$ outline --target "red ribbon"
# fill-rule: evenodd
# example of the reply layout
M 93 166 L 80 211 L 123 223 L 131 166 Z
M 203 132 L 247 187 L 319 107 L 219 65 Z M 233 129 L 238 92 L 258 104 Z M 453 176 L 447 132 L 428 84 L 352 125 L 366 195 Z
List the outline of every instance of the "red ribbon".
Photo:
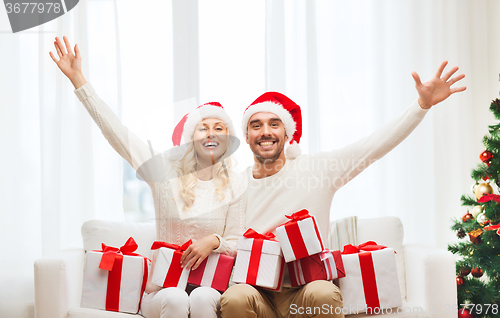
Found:
M 368 308 L 375 309 L 380 308 L 380 304 L 379 299 L 375 274 L 373 262 L 371 252 L 364 252 L 359 254 L 358 254 L 361 272 L 363 286 L 366 304 Z
M 307 218 L 312 218 L 316 234 L 320 242 L 321 249 L 323 250 L 324 248 L 321 237 L 318 230 L 318 227 L 314 217 L 310 216 L 308 210 L 304 209 L 303 210 L 296 212 L 289 216 L 284 215 L 291 220 L 283 224 L 289 240 L 291 246 L 296 259 L 304 258 L 310 255 L 305 244 L 299 227 L 297 222 L 303 220 Z
M 142 256 L 133 252 L 137 250 L 138 246 L 134 239 L 131 236 L 122 247 L 118 248 L 106 245 L 102 242 L 102 250 L 94 250 L 97 252 L 102 252 L 103 254 L 99 267 L 99 268 L 110 271 L 113 269 L 114 262 L 118 255 Z
M 97 252 L 102 252 L 103 254 L 100 263 L 99 268 L 109 271 L 106 296 L 106 310 L 119 312 L 120 295 L 123 261 L 123 255 L 143 257 L 144 261 L 144 269 L 143 282 L 141 288 L 139 307 L 142 300 L 142 295 L 146 286 L 148 275 L 148 263 L 147 265 L 148 258 L 134 252 L 139 247 L 131 236 L 122 247 L 118 248 L 106 245 L 102 242 L 102 250 L 94 250 Z
M 287 218 L 292 220 L 288 222 L 296 222 L 310 217 L 309 212 L 308 210 L 304 209 L 303 210 L 296 212 L 289 216 L 285 215 L 286 219 Z
M 192 244 L 192 240 L 189 240 L 182 245 L 180 246 L 175 244 L 171 244 L 166 242 L 156 241 L 152 244 L 151 249 L 151 250 L 155 250 L 160 248 L 163 247 L 173 249 L 177 251 L 183 252 L 184 251 Z
M 260 265 L 260 261 L 262 253 L 263 243 L 264 239 L 260 239 L 254 238 L 251 251 L 247 275 L 246 282 L 251 285 L 256 285 L 257 276 L 258 274 L 258 270 Z
M 261 234 L 257 232 L 250 228 L 243 234 L 244 237 L 249 238 L 260 239 L 264 240 L 268 240 L 277 241 L 273 238 L 277 237 L 271 232 L 266 232 L 265 234 Z
M 497 232 L 497 236 L 498 234 L 500 237 L 500 223 L 496 225 L 491 225 L 483 228 L 486 230 L 497 230 L 496 234 Z
M 358 253 L 363 286 L 364 292 L 367 308 L 375 309 L 380 308 L 380 304 L 378 294 L 377 285 L 371 251 L 375 251 L 380 250 L 387 248 L 386 246 L 378 245 L 373 241 L 369 241 L 356 246 L 349 244 L 344 246 L 342 254 L 354 254 Z
M 170 266 L 166 275 L 163 285 L 164 288 L 169 287 L 177 287 L 180 278 L 183 270 L 180 265 L 180 260 L 184 251 L 192 244 L 192 240 L 190 240 L 181 245 L 181 246 L 160 241 L 156 241 L 152 244 L 151 249 L 155 250 L 163 247 L 175 250 L 174 251 Z
M 366 242 L 356 246 L 349 244 L 345 245 L 343 249 L 342 254 L 352 254 L 359 253 L 362 251 L 372 251 L 379 250 L 387 248 L 386 246 L 381 245 L 377 245 L 377 243 L 373 241 L 368 241 Z
M 114 311 L 119 312 L 119 302 L 121 285 L 121 281 L 123 261 L 123 255 L 117 255 L 114 261 L 114 270 L 109 271 L 108 276 L 107 290 L 106 297 L 106 310 L 110 311 Z
M 489 202 L 493 200 L 500 203 L 500 195 L 492 194 L 485 194 L 477 201 L 480 203 L 484 203 Z
M 261 234 L 257 232 L 250 228 L 242 235 L 245 237 L 250 239 L 254 238 L 252 245 L 251 252 L 248 269 L 246 280 L 247 284 L 256 285 L 257 276 L 262 252 L 263 244 L 264 240 L 277 241 L 274 239 L 275 235 L 270 232 L 266 232 L 265 234 Z

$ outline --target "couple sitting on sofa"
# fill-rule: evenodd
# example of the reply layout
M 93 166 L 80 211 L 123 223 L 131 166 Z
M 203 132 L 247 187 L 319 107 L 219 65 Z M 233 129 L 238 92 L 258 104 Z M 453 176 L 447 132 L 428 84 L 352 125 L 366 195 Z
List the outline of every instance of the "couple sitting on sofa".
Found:
M 286 216 L 305 208 L 315 216 L 322 234 L 327 235 L 331 202 L 336 191 L 375 161 L 382 157 L 405 139 L 422 120 L 429 109 L 465 87 L 451 88 L 454 83 L 462 79 L 464 75 L 453 76 L 459 67 L 454 67 L 443 75 L 447 62 L 443 62 L 430 81 L 422 84 L 416 72 L 412 73 L 419 97 L 399 116 L 369 136 L 341 149 L 308 155 L 300 155 L 299 144 L 302 132 L 301 108 L 282 93 L 268 92 L 256 99 L 243 113 L 243 134 L 254 155 L 254 164 L 239 175 L 233 172 L 230 155 L 238 144 L 232 121 L 219 103 L 203 104 L 182 118 L 173 133 L 174 150 L 156 156 L 153 149 L 127 129 L 113 112 L 98 96 L 81 72 L 81 56 L 77 45 L 72 49 L 67 38 L 63 37 L 65 44 L 57 36 L 54 43 L 59 59 L 50 52 L 51 58 L 74 85 L 76 94 L 113 148 L 130 164 L 151 188 L 155 206 L 157 240 L 180 245 L 191 239 L 195 242 L 184 252 L 181 262 L 183 267 L 195 269 L 212 251 L 236 256 L 236 241 L 249 227 L 260 233 L 271 231 L 287 221 Z M 156 254 L 154 252 L 152 266 L 140 312 L 147 318 L 164 317 L 216 317 L 220 312 L 223 317 L 291 317 L 290 306 L 303 307 L 342 306 L 342 297 L 338 287 L 327 281 L 314 281 L 298 288 L 291 288 L 286 276 L 282 292 L 275 292 L 244 284 L 233 285 L 222 295 L 216 290 L 209 287 L 198 287 L 187 291 L 177 288 L 161 288 L 151 284 L 151 274 L 154 270 Z M 285 143 L 290 143 L 285 152 Z

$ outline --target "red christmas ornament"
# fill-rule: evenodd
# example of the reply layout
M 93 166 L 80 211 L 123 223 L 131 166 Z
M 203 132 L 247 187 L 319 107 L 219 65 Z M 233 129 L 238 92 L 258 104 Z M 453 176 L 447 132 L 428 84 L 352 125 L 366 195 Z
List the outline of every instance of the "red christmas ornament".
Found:
M 471 269 L 469 268 L 461 268 L 460 271 L 460 276 L 467 276 L 471 271 Z
M 456 278 L 457 284 L 457 286 L 461 286 L 464 282 L 464 280 L 461 276 L 457 276 Z
M 482 162 L 487 163 L 488 166 L 491 161 L 491 160 L 493 157 L 492 153 L 489 151 L 486 150 L 482 152 L 479 157 Z
M 458 310 L 458 318 L 474 318 L 474 315 L 470 313 L 470 311 L 468 309 L 462 308 Z
M 477 278 L 481 277 L 483 274 L 483 273 L 482 269 L 478 268 L 472 268 L 471 272 L 472 276 L 476 277 Z
M 462 218 L 463 222 L 467 222 L 473 218 L 472 214 L 467 211 L 467 212 Z

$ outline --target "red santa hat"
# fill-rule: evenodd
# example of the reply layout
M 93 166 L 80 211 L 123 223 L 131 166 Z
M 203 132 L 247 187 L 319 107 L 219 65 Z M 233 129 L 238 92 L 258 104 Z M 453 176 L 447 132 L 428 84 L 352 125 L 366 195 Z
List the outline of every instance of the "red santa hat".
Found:
M 277 92 L 266 92 L 255 100 L 251 105 L 247 107 L 243 115 L 242 123 L 243 135 L 247 137 L 248 122 L 253 115 L 259 112 L 271 112 L 278 116 L 281 120 L 284 126 L 287 137 L 288 136 L 290 145 L 285 151 L 285 156 L 291 159 L 295 158 L 301 154 L 299 144 L 302 133 L 302 122 L 300 105 L 298 105 L 285 95 Z
M 191 141 L 198 123 L 204 119 L 209 118 L 217 118 L 223 121 L 228 131 L 229 135 L 235 136 L 235 131 L 232 122 L 230 118 L 220 103 L 216 102 L 211 102 L 202 105 L 184 116 L 175 127 L 172 136 L 172 141 L 174 146 L 178 146 L 182 144 L 180 142 L 187 143 Z

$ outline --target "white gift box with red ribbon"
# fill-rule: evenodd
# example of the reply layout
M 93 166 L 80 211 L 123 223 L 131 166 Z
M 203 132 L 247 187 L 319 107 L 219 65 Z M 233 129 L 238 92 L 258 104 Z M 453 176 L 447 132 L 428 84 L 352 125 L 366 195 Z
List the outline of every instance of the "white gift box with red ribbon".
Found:
M 133 253 L 138 247 L 133 238 L 129 238 L 126 244 L 119 249 L 102 244 L 103 247 L 101 251 L 90 251 L 86 253 L 86 257 L 84 273 L 81 303 L 81 307 L 129 313 L 135 314 L 139 311 L 141 299 L 146 285 L 148 273 L 148 260 L 146 257 Z
M 296 287 L 317 280 L 331 280 L 344 277 L 345 273 L 342 257 L 340 251 L 334 251 L 324 250 L 323 252 L 306 257 L 287 263 L 291 284 L 292 287 Z
M 184 251 L 193 243 L 190 240 L 181 246 L 164 242 L 155 241 L 150 249 L 154 250 L 159 249 L 152 276 L 151 283 L 161 287 L 175 287 L 183 289 L 186 289 L 188 277 L 190 272 L 190 270 L 181 267 L 180 260 Z
M 396 264 L 395 253 L 393 249 L 378 245 L 374 242 L 370 241 L 357 246 L 348 245 L 344 247 L 342 254 L 346 276 L 338 280 L 339 286 L 342 293 L 344 309 L 347 310 L 347 314 L 370 313 L 376 313 L 385 308 L 391 308 L 403 306 L 401 297 Z
M 284 263 L 279 242 L 273 240 L 274 234 L 269 232 L 263 235 L 249 229 L 243 236 L 238 239 L 237 247 L 238 251 L 234 268 L 233 277 L 233 281 L 237 283 L 246 283 L 251 285 L 263 287 L 275 290 L 280 290 L 283 279 L 284 267 Z
M 276 232 L 282 249 L 284 258 L 286 263 L 322 252 L 324 248 L 320 233 L 314 217 L 310 215 L 308 211 L 304 209 L 291 215 L 292 216 L 285 216 L 291 220 L 276 228 Z
M 212 252 L 199 266 L 196 270 L 191 270 L 188 279 L 188 283 L 197 286 L 204 286 L 211 287 L 222 292 L 226 290 L 228 286 L 234 262 L 234 258 L 230 256 L 223 254 Z

